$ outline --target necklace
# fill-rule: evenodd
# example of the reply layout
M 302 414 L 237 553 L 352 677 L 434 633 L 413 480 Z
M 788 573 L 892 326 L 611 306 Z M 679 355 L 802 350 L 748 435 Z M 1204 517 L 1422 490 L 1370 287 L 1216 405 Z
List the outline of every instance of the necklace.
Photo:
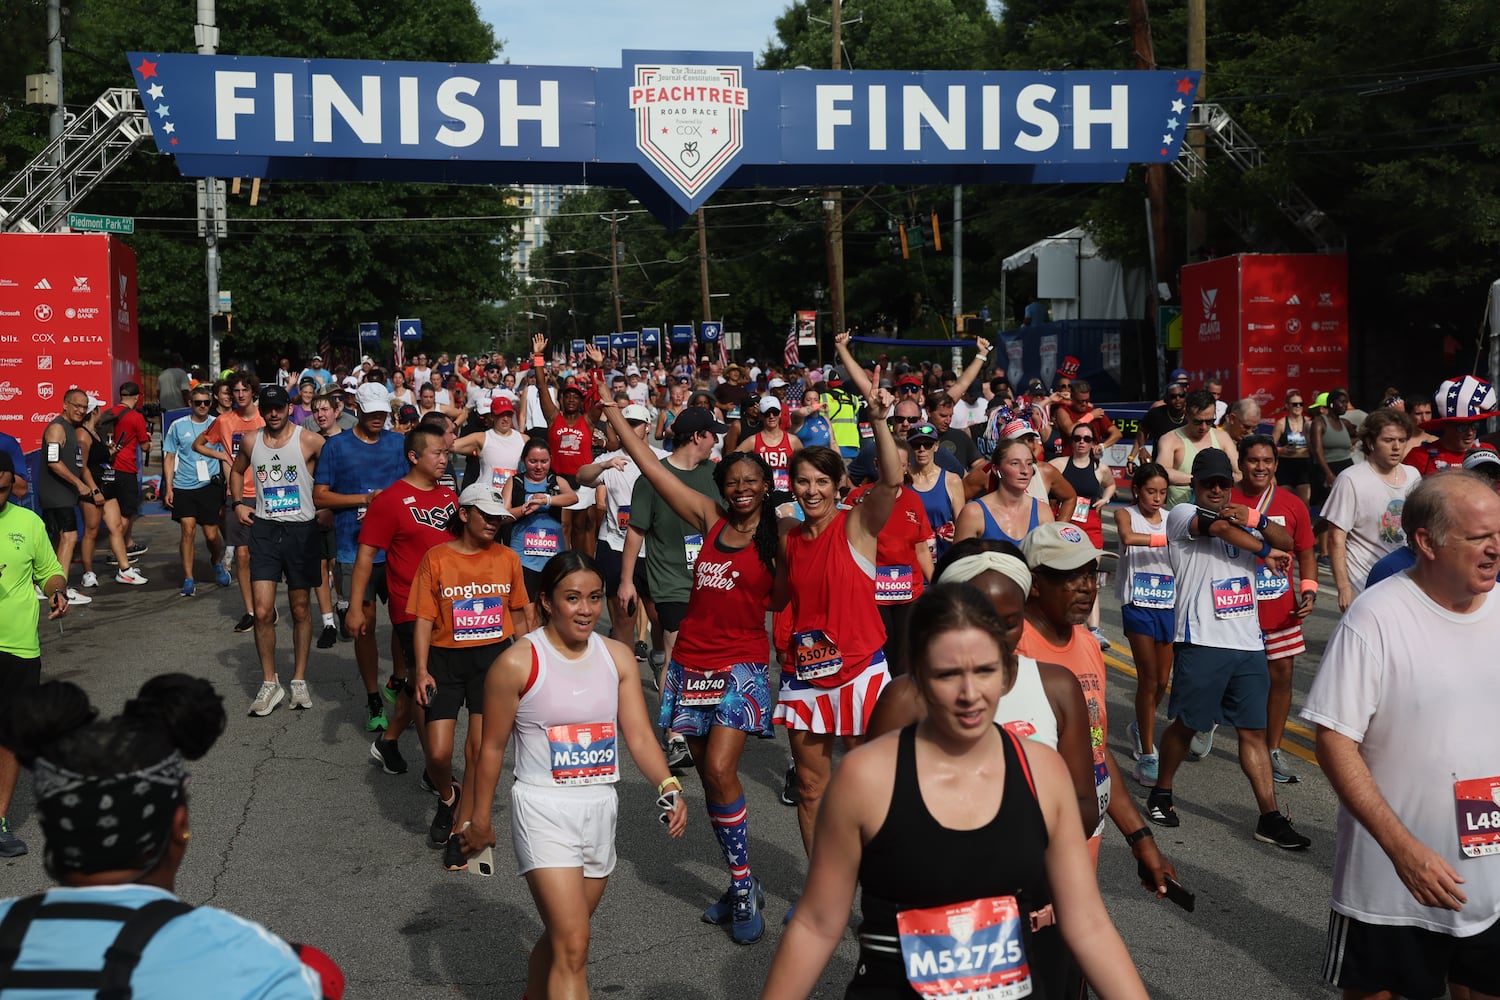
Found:
M 1171 414 L 1169 407 L 1167 413 L 1170 423 L 1174 426 L 1181 426 L 1184 422 L 1186 418 L 1186 410 L 1184 410 L 1182 416 L 1174 419 Z

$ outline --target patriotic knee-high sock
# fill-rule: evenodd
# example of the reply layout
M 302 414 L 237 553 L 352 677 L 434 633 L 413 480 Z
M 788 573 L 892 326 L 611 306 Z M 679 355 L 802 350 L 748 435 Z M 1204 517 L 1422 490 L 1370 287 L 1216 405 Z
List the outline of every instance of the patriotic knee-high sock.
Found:
M 736 887 L 749 882 L 751 875 L 748 860 L 747 827 L 747 809 L 744 796 L 742 795 L 733 802 L 724 804 L 707 803 L 707 808 L 714 833 L 720 845 Z

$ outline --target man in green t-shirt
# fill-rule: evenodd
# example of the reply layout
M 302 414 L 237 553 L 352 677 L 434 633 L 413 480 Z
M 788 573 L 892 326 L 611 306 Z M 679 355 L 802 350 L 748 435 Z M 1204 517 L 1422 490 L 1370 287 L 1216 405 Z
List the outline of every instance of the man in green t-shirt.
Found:
M 9 503 L 15 484 L 15 468 L 11 455 L 0 451 L 0 690 L 9 695 L 40 685 L 39 606 L 34 589 L 39 585 L 50 607 L 49 619 L 62 617 L 68 609 L 66 580 L 41 520 L 34 512 Z M 10 831 L 5 817 L 17 779 L 18 765 L 14 754 L 0 746 L 0 858 L 24 855 L 28 847 Z
M 654 652 L 651 659 L 658 689 L 685 613 L 692 587 L 694 566 L 705 539 L 694 527 L 677 515 L 643 476 L 633 486 L 628 529 L 624 548 L 618 598 L 626 606 L 637 598 L 632 575 L 644 542 L 647 584 L 663 639 L 664 655 L 658 663 Z M 691 488 L 722 503 L 714 480 L 711 456 L 719 438 L 729 430 L 705 407 L 687 407 L 673 420 L 671 453 L 662 463 Z M 669 738 L 668 763 L 674 767 L 688 766 L 692 760 L 684 739 L 674 734 Z

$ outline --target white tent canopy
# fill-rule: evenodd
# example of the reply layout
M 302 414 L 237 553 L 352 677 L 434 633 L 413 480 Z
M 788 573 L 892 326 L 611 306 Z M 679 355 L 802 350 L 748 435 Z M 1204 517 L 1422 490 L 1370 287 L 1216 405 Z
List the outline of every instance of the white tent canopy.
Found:
M 1143 269 L 1126 269 L 1118 262 L 1105 258 L 1082 226 L 1040 240 L 1005 258 L 1002 264 L 1002 272 L 1027 271 L 1037 275 L 1037 298 L 1047 304 L 1053 320 L 1077 319 L 1098 320 L 1140 319 L 1146 316 L 1149 299 L 1149 281 Z

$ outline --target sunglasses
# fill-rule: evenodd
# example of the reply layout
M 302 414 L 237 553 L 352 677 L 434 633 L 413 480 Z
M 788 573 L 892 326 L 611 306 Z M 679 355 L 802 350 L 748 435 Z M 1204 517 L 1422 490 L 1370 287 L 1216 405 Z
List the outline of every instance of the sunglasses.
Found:
M 1096 439 L 1090 435 L 1074 435 L 1070 438 L 1074 442 L 1092 442 Z
M 193 406 L 211 406 L 213 401 L 210 399 L 194 399 L 191 401 Z
M 1166 393 L 1164 398 L 1167 400 L 1174 400 L 1183 399 L 1186 397 L 1186 393 L 1177 392 Z
M 1301 400 L 1297 400 L 1295 401 L 1289 401 L 1288 406 L 1291 407 L 1302 407 L 1305 403 Z
M 893 416 L 888 418 L 888 423 L 892 424 L 905 425 L 916 423 L 920 419 L 917 417 L 907 417 Z
M 928 439 L 922 439 L 909 442 L 910 446 L 914 449 L 930 449 L 936 447 L 936 442 Z
M 1214 422 L 1213 418 L 1201 419 L 1194 418 L 1189 420 L 1189 423 L 1198 426 L 1212 426 Z

